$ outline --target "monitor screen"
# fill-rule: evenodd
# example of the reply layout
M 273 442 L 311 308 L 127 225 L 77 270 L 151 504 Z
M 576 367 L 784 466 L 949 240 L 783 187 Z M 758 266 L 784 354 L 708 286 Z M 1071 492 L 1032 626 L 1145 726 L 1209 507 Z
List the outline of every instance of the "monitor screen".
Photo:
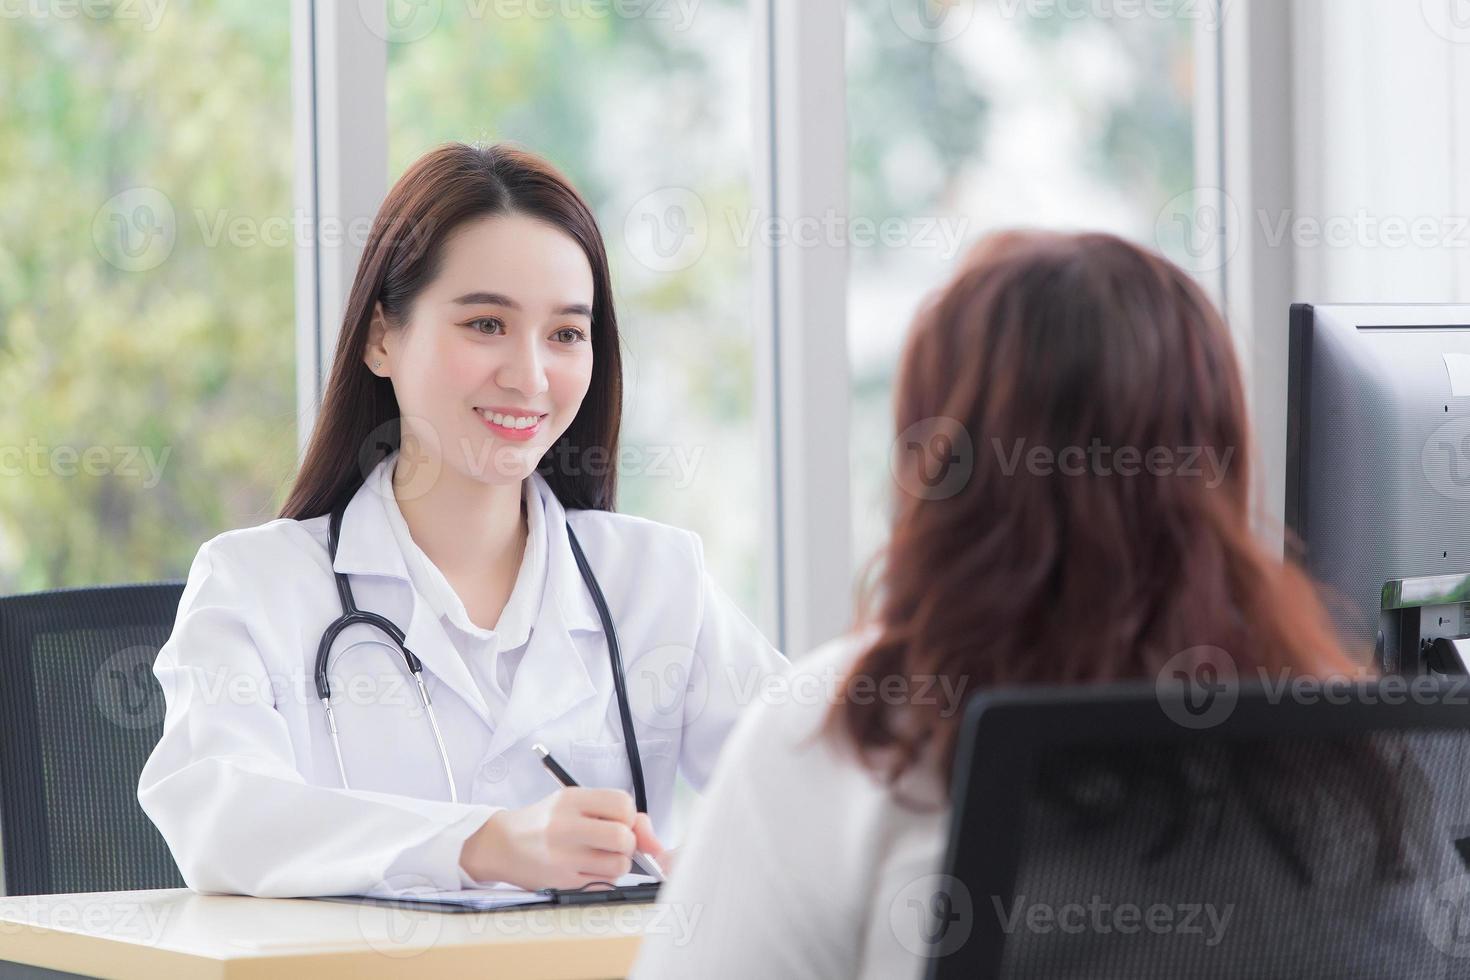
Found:
M 1321 585 L 1344 642 L 1365 660 L 1376 652 L 1381 666 L 1395 669 L 1399 653 L 1381 605 L 1385 585 L 1402 579 L 1470 573 L 1470 306 L 1297 305 L 1292 308 L 1290 326 L 1286 516 L 1289 554 L 1295 536 L 1304 566 Z M 1431 611 L 1446 635 L 1470 634 L 1470 604 L 1448 603 Z

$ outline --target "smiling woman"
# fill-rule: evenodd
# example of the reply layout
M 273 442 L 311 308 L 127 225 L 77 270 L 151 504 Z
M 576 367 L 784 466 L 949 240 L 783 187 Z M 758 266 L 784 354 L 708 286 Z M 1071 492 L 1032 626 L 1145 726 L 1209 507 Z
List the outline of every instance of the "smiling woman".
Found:
M 168 700 L 164 732 L 140 779 L 139 800 L 167 841 L 187 884 L 200 890 L 279 896 L 344 894 L 508 882 L 524 888 L 581 887 L 627 874 L 635 850 L 654 867 L 665 860 L 677 779 L 701 788 L 740 709 L 782 659 L 705 571 L 702 544 L 694 533 L 613 511 L 622 387 L 617 325 L 603 240 L 590 211 L 573 186 L 540 157 L 503 146 L 445 144 L 417 161 L 392 188 L 374 221 L 351 291 L 323 404 L 298 479 L 278 521 L 219 535 L 201 547 L 155 671 Z M 556 789 L 531 748 L 537 742 L 570 765 L 579 785 Z M 228 700 L 212 683 L 230 678 Z
M 368 467 L 396 447 L 400 438 L 445 449 L 443 461 L 467 476 L 515 485 L 542 459 L 543 474 L 566 506 L 611 509 L 617 473 L 604 463 L 617 444 L 621 406 L 620 348 L 606 256 L 592 212 L 556 171 L 536 156 L 503 146 L 482 151 L 452 143 L 420 159 L 396 184 L 377 216 L 344 317 L 344 328 L 318 427 L 282 517 L 304 518 L 328 512 L 359 484 L 363 471 L 341 465 L 350 458 Z M 503 418 L 552 415 L 549 425 L 538 422 L 522 454 L 486 445 L 485 431 L 502 438 L 511 434 Z M 366 446 L 370 459 L 360 461 L 356 453 Z M 479 425 L 468 413 L 482 413 Z

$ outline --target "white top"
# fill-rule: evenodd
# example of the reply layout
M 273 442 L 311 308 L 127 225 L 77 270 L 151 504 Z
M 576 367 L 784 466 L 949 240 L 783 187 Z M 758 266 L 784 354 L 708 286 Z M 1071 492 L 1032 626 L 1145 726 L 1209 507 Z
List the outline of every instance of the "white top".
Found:
M 394 494 L 380 496 L 391 531 L 404 558 L 411 581 L 443 623 L 450 639 L 468 667 L 487 704 L 505 706 L 516 668 L 524 654 L 545 586 L 545 558 L 547 547 L 544 510 L 535 482 L 527 480 L 523 485 L 522 499 L 527 519 L 528 533 L 525 550 L 511 594 L 493 630 L 480 627 L 471 620 L 464 603 L 443 574 L 412 537 Z
M 281 519 L 219 535 L 202 545 L 189 572 L 172 633 L 154 664 L 167 704 L 162 734 L 139 778 L 139 801 L 167 842 L 187 885 L 196 890 L 280 897 L 362 893 L 379 886 L 449 889 L 469 883 L 457 862 L 464 840 L 500 808 L 527 806 L 559 788 L 530 748 L 541 741 L 583 786 L 633 789 L 601 620 L 570 549 L 567 526 L 573 527 L 601 587 L 618 632 L 653 826 L 667 844 L 679 842 L 672 820 L 676 776 L 702 789 L 736 719 L 764 679 L 786 663 L 706 572 L 698 536 L 641 518 L 601 511 L 565 510 L 540 475 L 529 477 L 526 497 L 535 528 L 511 600 L 495 631 L 475 629 L 442 575 L 394 531 L 393 454 L 371 472 L 345 508 L 336 561 L 327 561 L 327 515 L 301 521 Z M 347 628 L 333 645 L 328 670 L 348 785 L 345 789 L 313 676 L 319 641 L 342 610 L 332 572 L 348 575 L 359 608 L 391 619 L 420 659 L 459 802 L 451 802 L 440 751 L 399 652 L 381 633 L 363 624 Z M 521 650 L 513 671 L 504 652 Z
M 481 628 L 471 620 L 463 601 L 442 572 L 413 539 L 394 492 L 376 494 L 414 586 L 437 616 L 448 638 L 464 662 L 490 710 L 492 720 L 503 713 L 512 687 L 515 670 L 525 653 L 545 586 L 546 538 L 544 508 L 537 481 L 524 481 L 521 495 L 527 517 L 528 534 L 526 547 L 510 597 L 494 629 Z M 391 866 L 389 877 L 411 874 L 419 852 L 410 850 Z M 475 880 L 460 868 L 460 884 L 467 888 L 495 883 Z M 391 477 L 391 468 L 377 475 Z
M 659 900 L 672 908 L 699 912 L 691 928 L 650 932 L 643 943 L 632 976 L 651 978 L 837 977 L 886 979 L 922 976 L 927 966 L 917 911 L 936 890 L 924 879 L 939 872 L 950 817 L 937 782 L 916 769 L 901 784 L 904 793 L 928 801 L 928 813 L 904 809 L 849 749 L 818 731 L 863 641 L 844 636 L 794 663 L 738 722 L 716 776 L 697 806 L 688 838 Z

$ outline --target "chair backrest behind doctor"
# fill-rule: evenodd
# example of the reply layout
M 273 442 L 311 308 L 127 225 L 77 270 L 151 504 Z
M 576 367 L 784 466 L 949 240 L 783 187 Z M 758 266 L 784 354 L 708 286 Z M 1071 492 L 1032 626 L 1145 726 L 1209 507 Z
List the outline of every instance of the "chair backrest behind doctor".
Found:
M 164 841 L 137 803 L 137 779 L 162 730 L 165 697 L 152 673 L 153 660 L 172 629 L 184 583 L 161 583 L 66 589 L 0 598 L 0 856 L 7 895 L 183 887 L 183 881 Z

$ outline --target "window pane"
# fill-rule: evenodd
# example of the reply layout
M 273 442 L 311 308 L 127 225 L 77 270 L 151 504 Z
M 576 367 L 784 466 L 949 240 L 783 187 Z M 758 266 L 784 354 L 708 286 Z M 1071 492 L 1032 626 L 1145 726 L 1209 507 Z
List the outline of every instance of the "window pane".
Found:
M 6 401 L 0 435 L 0 588 L 10 592 L 69 585 L 182 577 L 201 541 L 224 529 L 272 518 L 296 461 L 289 5 L 230 0 L 176 0 L 166 4 L 19 4 L 0 26 L 0 370 Z
M 711 573 L 749 612 L 755 610 L 759 542 L 758 476 L 762 471 L 754 424 L 749 250 L 725 230 L 724 216 L 749 213 L 749 24 L 745 5 L 737 0 L 707 0 L 699 4 L 450 4 L 392 35 L 388 65 L 390 181 L 440 141 L 513 141 L 548 158 L 566 173 L 593 207 L 607 242 L 625 351 L 624 458 L 620 471 L 619 510 L 692 529 L 702 536 Z
M 943 283 L 968 244 L 992 228 L 1019 226 L 1108 230 L 1158 249 L 1202 274 L 1208 271 L 1168 233 L 1171 200 L 1195 187 L 1193 109 L 1193 31 L 1210 3 L 1134 4 L 1130 16 L 1107 15 L 1124 5 L 915 0 L 848 0 L 848 98 L 851 210 L 855 220 L 849 295 L 849 345 L 853 384 L 852 445 L 853 539 L 859 566 L 880 546 L 888 528 L 892 385 L 902 341 L 923 294 Z M 876 229 L 870 245 L 856 236 L 859 219 Z

